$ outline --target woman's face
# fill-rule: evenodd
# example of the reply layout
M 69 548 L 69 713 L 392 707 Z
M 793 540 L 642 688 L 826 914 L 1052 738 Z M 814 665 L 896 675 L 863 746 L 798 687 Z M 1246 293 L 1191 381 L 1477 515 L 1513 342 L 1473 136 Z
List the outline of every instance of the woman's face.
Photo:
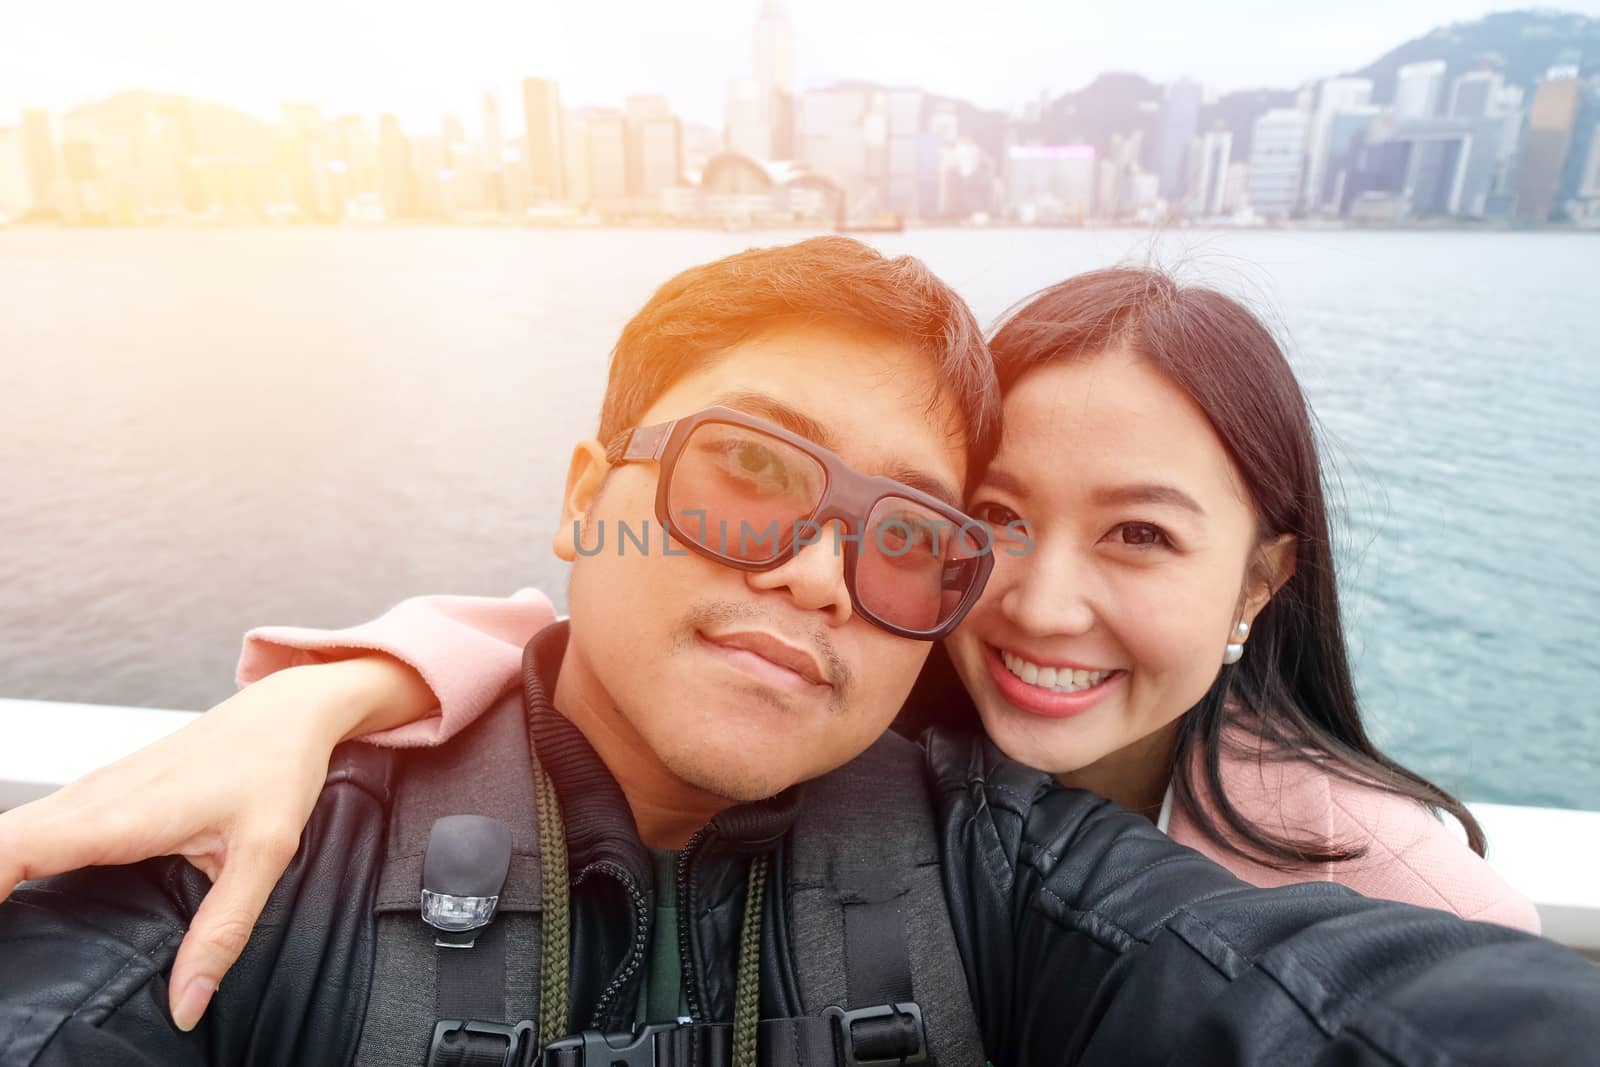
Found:
M 1133 352 L 1114 350 L 1039 367 L 1022 378 L 1005 398 L 1005 438 L 990 471 L 971 499 L 970 513 L 998 528 L 1020 518 L 1031 526 L 1031 545 L 1001 540 L 985 595 L 947 645 L 989 735 L 1009 755 L 1070 782 L 1123 798 L 1107 781 L 1148 779 L 1151 765 L 1160 764 L 1161 788 L 1174 724 L 1211 686 L 1238 621 L 1253 619 L 1269 593 L 1264 582 L 1245 583 L 1257 546 L 1254 516 L 1240 478 L 1207 418 L 1187 395 Z M 1293 556 L 1286 538 L 1268 554 Z

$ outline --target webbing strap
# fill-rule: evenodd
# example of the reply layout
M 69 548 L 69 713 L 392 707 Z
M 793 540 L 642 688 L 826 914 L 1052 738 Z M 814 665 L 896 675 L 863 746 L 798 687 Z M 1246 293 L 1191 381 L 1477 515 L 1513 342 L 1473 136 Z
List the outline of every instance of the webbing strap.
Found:
M 762 1067 L 863 1067 L 926 1063 L 920 1012 L 910 1005 L 884 1006 L 853 1014 L 835 1008 L 830 1015 L 764 1020 L 759 1023 L 758 1064 Z M 603 1036 L 593 1031 L 566 1038 L 545 1050 L 542 1067 L 729 1067 L 733 1061 L 734 1027 L 729 1024 L 692 1023 L 677 1026 L 663 1025 L 646 1026 L 644 1034 Z
M 470 1019 L 499 1020 L 505 1016 L 506 958 L 505 925 L 500 923 L 492 923 L 479 931 L 473 947 L 437 947 L 436 1017 L 440 1019 Z
M 498 1024 L 506 1012 L 506 945 L 504 924 L 493 923 L 479 931 L 473 947 L 453 947 L 436 941 L 436 1031 L 427 1067 L 503 1067 L 514 1062 L 519 1038 Z M 522 1043 L 532 1045 L 532 1034 Z M 480 1025 L 484 1020 L 495 1021 L 488 1026 Z
M 860 1006 L 909 1002 L 914 1000 L 904 918 L 901 909 L 902 895 L 890 899 L 856 903 L 847 902 L 843 905 L 847 1000 L 851 1006 Z

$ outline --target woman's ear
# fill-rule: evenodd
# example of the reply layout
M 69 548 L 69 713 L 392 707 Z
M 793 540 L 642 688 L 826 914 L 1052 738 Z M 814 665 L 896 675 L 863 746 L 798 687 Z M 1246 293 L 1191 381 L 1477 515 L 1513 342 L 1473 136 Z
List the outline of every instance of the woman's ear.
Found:
M 598 498 L 601 488 L 610 469 L 604 447 L 597 439 L 585 439 L 575 446 L 570 460 L 563 499 L 561 520 L 553 541 L 554 552 L 562 561 L 571 562 L 576 559 L 578 539 Z
M 1294 575 L 1298 544 L 1293 534 L 1284 534 L 1259 548 L 1250 568 L 1241 613 L 1241 621 L 1252 622 L 1270 600 Z

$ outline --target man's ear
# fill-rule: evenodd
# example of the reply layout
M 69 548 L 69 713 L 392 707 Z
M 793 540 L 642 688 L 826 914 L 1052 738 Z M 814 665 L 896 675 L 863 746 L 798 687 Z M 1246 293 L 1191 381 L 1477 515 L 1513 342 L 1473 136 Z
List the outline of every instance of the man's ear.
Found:
M 587 521 L 609 469 L 604 446 L 597 439 L 585 439 L 575 446 L 570 460 L 563 500 L 561 520 L 553 540 L 553 549 L 558 557 L 567 562 L 573 562 L 577 555 L 578 538 Z
M 1293 534 L 1284 534 L 1259 548 L 1250 568 L 1241 615 L 1243 621 L 1252 622 L 1275 594 L 1294 575 L 1297 552 L 1297 542 Z

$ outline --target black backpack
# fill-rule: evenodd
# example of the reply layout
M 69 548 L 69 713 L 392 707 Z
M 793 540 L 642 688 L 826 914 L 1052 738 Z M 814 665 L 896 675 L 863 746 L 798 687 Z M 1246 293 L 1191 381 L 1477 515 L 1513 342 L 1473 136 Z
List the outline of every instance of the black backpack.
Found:
M 543 907 L 534 775 L 521 687 L 446 745 L 401 755 L 376 899 L 376 955 L 374 975 L 355 1062 L 358 1066 L 517 1067 L 536 1062 Z M 760 1022 L 756 1047 L 762 1067 L 834 1067 L 838 1065 L 934 1063 L 955 1067 L 984 1063 L 981 1041 L 945 898 L 933 815 L 919 746 L 890 733 L 857 759 L 805 788 L 798 819 L 785 841 L 787 884 L 767 891 L 785 894 L 787 930 L 805 1016 Z M 419 916 L 424 864 L 433 827 L 440 818 L 484 815 L 509 829 L 509 861 L 495 916 L 465 947 L 453 947 Z M 545 1057 L 545 1067 L 691 1067 L 731 1063 L 732 1026 L 682 1022 L 624 1034 L 575 1033 Z

